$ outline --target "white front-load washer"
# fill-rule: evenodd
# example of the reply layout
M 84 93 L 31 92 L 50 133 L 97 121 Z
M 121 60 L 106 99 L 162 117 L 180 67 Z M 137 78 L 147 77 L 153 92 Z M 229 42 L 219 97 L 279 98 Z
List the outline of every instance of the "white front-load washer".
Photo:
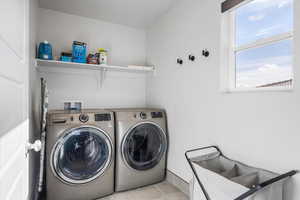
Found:
M 103 110 L 84 110 L 79 112 L 71 111 L 50 111 L 48 115 L 48 119 L 46 145 L 46 186 L 47 200 L 93 200 L 110 194 L 114 192 L 114 143 L 115 139 L 114 134 L 114 115 L 112 112 Z
M 122 191 L 157 183 L 165 179 L 166 171 L 166 162 L 168 143 L 166 119 L 165 111 L 156 109 L 114 109 L 116 124 L 116 158 L 115 191 Z

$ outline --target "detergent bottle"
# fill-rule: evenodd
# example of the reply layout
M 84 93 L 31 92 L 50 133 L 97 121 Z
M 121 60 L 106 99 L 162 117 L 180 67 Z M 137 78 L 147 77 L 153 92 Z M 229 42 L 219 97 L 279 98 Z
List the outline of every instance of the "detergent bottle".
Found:
M 39 45 L 38 54 L 38 58 L 40 59 L 49 60 L 53 60 L 52 50 L 52 46 L 51 45 L 48 41 L 43 41 L 45 42 L 41 42 Z

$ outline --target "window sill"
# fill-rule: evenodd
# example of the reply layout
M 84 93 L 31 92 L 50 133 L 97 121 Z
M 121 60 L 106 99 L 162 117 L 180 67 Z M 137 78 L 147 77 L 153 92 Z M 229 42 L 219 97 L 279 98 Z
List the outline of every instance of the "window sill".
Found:
M 222 93 L 256 93 L 273 92 L 293 92 L 294 90 L 294 88 L 233 88 L 231 89 L 224 89 L 223 88 Z

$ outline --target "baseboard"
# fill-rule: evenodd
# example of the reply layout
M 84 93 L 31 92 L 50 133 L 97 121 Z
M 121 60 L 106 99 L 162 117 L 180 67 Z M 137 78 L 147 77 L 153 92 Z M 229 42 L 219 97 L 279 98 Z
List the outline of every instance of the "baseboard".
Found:
M 166 178 L 168 182 L 177 188 L 184 193 L 189 196 L 189 183 L 188 183 L 184 180 L 172 172 L 168 170 L 167 171 L 167 176 Z

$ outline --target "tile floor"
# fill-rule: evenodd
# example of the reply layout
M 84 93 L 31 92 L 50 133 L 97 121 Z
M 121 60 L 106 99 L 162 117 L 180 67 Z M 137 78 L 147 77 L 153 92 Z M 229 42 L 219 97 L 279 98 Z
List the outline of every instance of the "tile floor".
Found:
M 188 198 L 185 194 L 180 191 L 175 187 L 165 181 L 161 183 L 145 187 L 130 191 L 118 193 L 113 194 L 113 195 L 103 198 L 97 200 L 188 200 Z

